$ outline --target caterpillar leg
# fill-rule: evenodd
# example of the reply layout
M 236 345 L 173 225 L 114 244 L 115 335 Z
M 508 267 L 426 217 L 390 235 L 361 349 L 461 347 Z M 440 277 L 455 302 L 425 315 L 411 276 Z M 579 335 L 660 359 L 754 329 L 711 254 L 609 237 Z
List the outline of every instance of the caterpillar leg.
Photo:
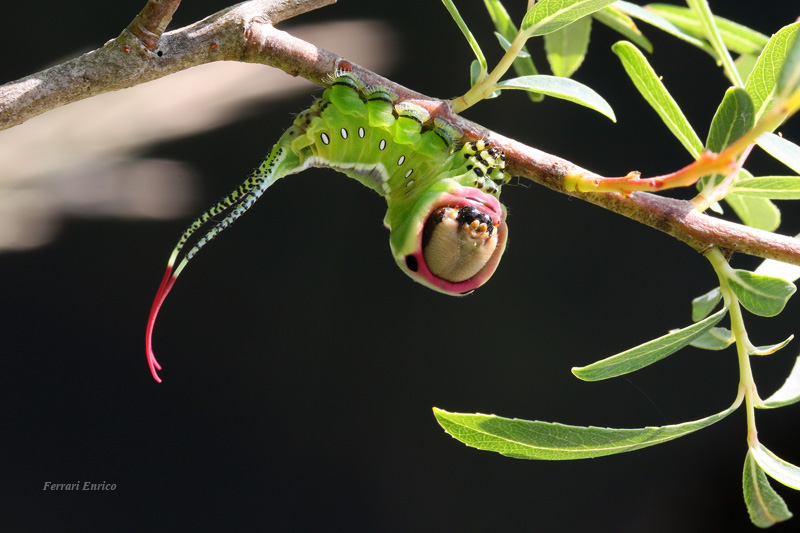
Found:
M 154 354 L 152 344 L 153 331 L 158 312 L 182 271 L 199 250 L 229 226 L 249 209 L 272 183 L 297 168 L 297 156 L 280 141 L 255 173 L 228 195 L 197 218 L 184 232 L 170 255 L 167 267 L 152 304 L 146 327 L 146 353 L 151 374 L 157 382 L 162 382 L 157 372 L 161 367 Z M 216 223 L 202 236 L 194 244 L 187 252 L 182 254 L 183 249 L 195 233 L 215 217 L 225 214 L 224 218 Z

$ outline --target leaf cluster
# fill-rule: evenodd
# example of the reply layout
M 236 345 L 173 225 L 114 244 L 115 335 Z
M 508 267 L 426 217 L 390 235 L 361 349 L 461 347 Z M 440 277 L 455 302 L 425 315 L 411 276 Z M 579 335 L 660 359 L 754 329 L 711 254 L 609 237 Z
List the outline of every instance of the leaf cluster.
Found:
M 499 0 L 484 0 L 505 55 L 491 71 L 481 49 L 451 0 L 443 0 L 476 56 L 470 68 L 472 88 L 452 103 L 457 112 L 509 88 L 528 91 L 533 102 L 548 96 L 566 99 L 597 111 L 614 120 L 614 112 L 605 100 L 593 90 L 569 78 L 586 58 L 593 22 L 601 23 L 627 38 L 611 47 L 631 81 L 674 136 L 696 160 L 694 164 L 666 176 L 641 181 L 637 172 L 623 178 L 603 178 L 590 184 L 597 192 L 649 190 L 696 184 L 699 192 L 692 204 L 699 212 L 709 208 L 721 213 L 723 200 L 746 225 L 773 232 L 780 223 L 780 211 L 772 200 L 800 200 L 800 147 L 772 132 L 800 107 L 800 40 L 796 39 L 800 21 L 786 26 L 769 37 L 735 22 L 713 15 L 706 0 L 687 0 L 687 7 L 654 3 L 643 7 L 622 0 L 543 0 L 530 5 L 518 28 Z M 720 281 L 718 287 L 692 301 L 692 324 L 635 347 L 572 371 L 578 378 L 589 381 L 609 379 L 647 367 L 688 346 L 713 351 L 735 346 L 741 379 L 734 402 L 724 411 L 701 419 L 674 425 L 628 429 L 568 426 L 564 424 L 505 418 L 493 415 L 454 413 L 433 409 L 438 422 L 450 434 L 467 445 L 516 458 L 558 460 L 597 457 L 630 451 L 672 440 L 716 423 L 744 404 L 748 415 L 748 446 L 743 475 L 744 496 L 752 522 L 762 528 L 792 517 L 781 497 L 770 487 L 767 476 L 800 491 L 800 469 L 778 458 L 758 441 L 754 410 L 783 407 L 800 401 L 800 357 L 784 385 L 765 401 L 759 397 L 750 367 L 750 357 L 770 355 L 785 347 L 793 337 L 771 345 L 755 346 L 748 339 L 743 310 L 760 317 L 773 317 L 782 312 L 796 288 L 793 282 L 800 277 L 799 268 L 769 260 L 752 272 L 731 267 L 724 252 L 712 246 L 705 254 Z M 731 86 L 721 98 L 704 142 L 641 51 L 653 52 L 651 43 L 636 24 L 642 22 L 691 44 L 715 59 Z M 743 167 L 755 144 L 796 174 L 754 176 Z M 533 37 L 542 37 L 552 75 L 541 75 L 526 48 Z M 578 178 L 570 186 L 583 191 L 592 190 Z M 517 77 L 501 80 L 507 71 L 514 69 Z M 728 316 L 730 327 L 718 326 Z

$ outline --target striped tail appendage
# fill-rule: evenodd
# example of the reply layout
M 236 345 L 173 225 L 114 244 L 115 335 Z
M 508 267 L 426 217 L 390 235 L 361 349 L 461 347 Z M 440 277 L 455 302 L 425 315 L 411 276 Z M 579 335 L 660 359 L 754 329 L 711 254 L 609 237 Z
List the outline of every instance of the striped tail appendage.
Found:
M 280 141 L 259 168 L 237 188 L 201 215 L 184 231 L 172 252 L 164 275 L 152 304 L 146 327 L 146 351 L 151 374 L 157 382 L 162 382 L 157 372 L 161 367 L 155 357 L 152 347 L 152 336 L 156 318 L 163 303 L 182 271 L 199 250 L 223 231 L 250 208 L 270 185 L 296 168 L 296 156 Z M 183 249 L 197 231 L 209 223 L 213 225 L 206 233 L 196 240 L 190 249 L 182 254 Z M 212 220 L 220 215 L 225 217 L 216 221 Z
M 507 237 L 506 212 L 499 199 L 501 185 L 508 181 L 503 152 L 487 140 L 464 141 L 458 127 L 411 102 L 398 101 L 398 95 L 386 86 L 366 86 L 352 71 L 352 66 L 342 60 L 321 98 L 296 117 L 293 124 L 282 136 L 262 165 L 245 182 L 194 221 L 181 236 L 169 259 L 166 271 L 153 301 L 146 329 L 146 352 L 151 373 L 158 383 L 160 366 L 152 351 L 152 335 L 158 312 L 181 272 L 198 251 L 249 209 L 273 182 L 309 167 L 327 167 L 343 173 L 375 191 L 386 199 L 388 209 L 384 222 L 390 233 L 390 246 L 398 267 L 415 281 L 444 294 L 461 296 L 484 284 L 494 272 L 504 251 Z M 197 238 L 198 231 L 208 226 L 208 230 Z

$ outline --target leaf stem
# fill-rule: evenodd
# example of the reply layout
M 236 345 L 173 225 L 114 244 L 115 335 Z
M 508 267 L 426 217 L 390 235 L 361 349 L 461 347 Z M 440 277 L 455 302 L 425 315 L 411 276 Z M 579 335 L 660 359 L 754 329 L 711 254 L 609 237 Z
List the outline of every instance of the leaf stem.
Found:
M 749 348 L 751 344 L 747 335 L 744 319 L 738 299 L 728 284 L 728 276 L 732 270 L 721 251 L 714 246 L 705 255 L 712 265 L 719 279 L 721 293 L 729 310 L 731 330 L 735 339 L 740 376 L 737 398 L 736 402 L 741 402 L 744 398 L 747 420 L 747 441 L 749 446 L 754 446 L 758 443 L 755 416 L 755 405 L 760 402 L 749 359 L 750 355 Z
M 518 55 L 524 46 L 527 40 L 527 36 L 522 32 L 518 32 L 508 49 L 495 67 L 486 77 L 482 79 L 472 87 L 463 95 L 452 100 L 451 104 L 454 112 L 459 113 L 486 98 L 494 92 L 495 86 L 506 72 L 511 68 Z

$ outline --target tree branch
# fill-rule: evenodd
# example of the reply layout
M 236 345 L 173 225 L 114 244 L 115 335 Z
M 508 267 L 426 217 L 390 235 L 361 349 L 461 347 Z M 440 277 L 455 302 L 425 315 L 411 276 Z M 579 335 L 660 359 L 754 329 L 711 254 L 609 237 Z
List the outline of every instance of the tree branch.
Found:
M 8 128 L 46 111 L 74 101 L 153 80 L 196 65 L 223 60 L 260 63 L 276 67 L 294 76 L 301 76 L 322 85 L 342 58 L 274 28 L 275 23 L 331 3 L 336 0 L 253 0 L 230 7 L 187 27 L 163 33 L 180 0 L 150 0 L 142 11 L 120 35 L 99 49 L 38 73 L 0 87 L 0 129 Z M 431 98 L 408 89 L 356 65 L 352 69 L 367 83 L 389 86 L 404 100 L 411 101 L 456 124 L 471 138 L 489 138 L 505 151 L 509 172 L 555 190 L 590 202 L 669 234 L 701 252 L 714 245 L 730 250 L 800 265 L 800 240 L 755 229 L 701 214 L 687 202 L 645 193 L 632 194 L 567 192 L 563 186 L 565 176 L 578 174 L 590 178 L 596 175 L 565 160 L 534 149 L 490 131 L 454 113 L 448 101 Z

